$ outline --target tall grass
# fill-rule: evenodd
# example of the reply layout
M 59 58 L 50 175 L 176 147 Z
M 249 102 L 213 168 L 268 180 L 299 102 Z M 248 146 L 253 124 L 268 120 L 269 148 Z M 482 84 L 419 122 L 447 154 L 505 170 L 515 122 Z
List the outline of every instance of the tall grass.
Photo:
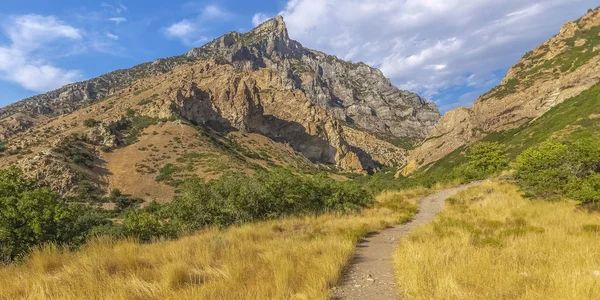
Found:
M 400 289 L 407 299 L 487 299 L 600 299 L 600 214 L 582 211 L 573 201 L 554 202 L 525 200 L 516 186 L 511 184 L 490 182 L 468 190 L 450 199 L 446 210 L 432 223 L 420 228 L 402 242 L 395 253 L 394 260 Z
M 70 252 L 51 245 L 37 249 L 20 265 L 0 267 L 0 299 L 328 299 L 331 286 L 335 285 L 345 264 L 351 257 L 356 243 L 365 233 L 409 220 L 417 210 L 417 200 L 433 190 L 427 189 L 414 189 L 402 192 L 387 192 L 377 197 L 375 206 L 354 214 L 330 214 L 314 217 L 300 217 L 241 225 L 222 230 L 210 229 L 176 240 L 142 244 L 135 241 L 114 241 L 106 239 L 93 240 L 77 252 Z

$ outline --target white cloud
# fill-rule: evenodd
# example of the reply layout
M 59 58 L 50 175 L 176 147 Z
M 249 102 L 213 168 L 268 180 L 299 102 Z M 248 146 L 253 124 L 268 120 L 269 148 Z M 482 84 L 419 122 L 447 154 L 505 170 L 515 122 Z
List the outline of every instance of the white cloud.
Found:
M 66 42 L 71 42 L 83 39 L 83 31 L 65 24 L 54 16 L 25 15 L 10 18 L 4 28 L 4 32 L 10 41 L 9 45 L 0 46 L 0 78 L 14 82 L 29 90 L 41 92 L 56 88 L 79 79 L 82 75 L 76 70 L 65 70 L 54 66 L 45 58 L 52 55 L 53 46 Z
M 73 82 L 81 77 L 80 72 L 75 70 L 65 70 L 49 65 L 43 65 L 39 66 L 33 65 L 24 65 L 19 68 L 17 68 L 12 76 L 13 80 L 29 90 L 40 92 L 51 90 Z
M 76 40 L 82 38 L 82 33 L 79 29 L 66 25 L 56 18 L 52 16 L 47 17 L 30 14 L 12 18 L 10 25 L 5 28 L 6 33 L 15 48 L 32 50 L 42 46 L 47 42 L 63 38 Z
M 369 1 L 355 0 L 289 0 L 281 13 L 284 17 L 291 37 L 310 47 L 353 61 L 363 61 L 381 69 L 398 86 L 415 91 L 432 100 L 445 101 L 442 105 L 447 106 L 464 104 L 465 100 L 474 98 L 472 93 L 465 97 L 446 98 L 448 91 L 463 87 L 485 91 L 481 89 L 500 80 L 492 74 L 499 69 L 504 69 L 517 62 L 523 54 L 558 32 L 561 25 L 584 14 L 588 8 L 597 6 L 597 0 L 373 0 Z M 258 12 L 251 20 L 255 25 L 266 15 Z
M 166 33 L 168 37 L 184 38 L 190 35 L 195 31 L 197 30 L 196 28 L 196 24 L 193 23 L 187 20 L 184 20 L 177 23 L 173 24 L 166 29 Z
M 106 33 L 106 37 L 113 40 L 118 40 L 119 38 L 120 37 L 116 35 L 111 33 Z
M 173 38 L 178 39 L 187 46 L 193 47 L 198 46 L 207 41 L 209 39 L 204 35 L 206 26 L 211 22 L 227 20 L 233 17 L 232 13 L 225 9 L 215 5 L 208 5 L 203 7 L 199 10 L 199 14 L 195 18 L 182 20 L 172 24 L 164 29 L 164 34 L 169 38 Z M 193 4 L 188 3 L 187 7 L 196 7 L 194 6 L 189 6 Z
M 258 13 L 254 15 L 252 19 L 252 23 L 255 27 L 261 24 L 267 20 L 271 18 L 271 17 L 266 14 L 262 13 Z
M 123 17 L 112 17 L 114 18 L 109 18 L 108 20 L 113 22 L 117 25 L 119 25 L 119 24 L 127 21 L 127 19 Z

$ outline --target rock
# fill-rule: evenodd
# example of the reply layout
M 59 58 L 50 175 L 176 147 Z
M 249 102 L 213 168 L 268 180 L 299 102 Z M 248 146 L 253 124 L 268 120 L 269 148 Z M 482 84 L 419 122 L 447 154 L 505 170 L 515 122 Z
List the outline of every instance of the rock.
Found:
M 102 123 L 89 129 L 87 135 L 88 139 L 94 144 L 102 146 L 111 149 L 116 147 L 119 145 L 119 141 L 116 135 L 112 129 L 113 126 Z
M 35 180 L 40 184 L 48 187 L 52 190 L 62 195 L 69 193 L 76 184 L 79 177 L 77 173 L 65 164 L 63 158 L 50 151 L 45 151 L 31 158 L 25 159 L 19 162 L 19 166 L 23 171 L 25 175 Z
M 440 115 L 434 104 L 428 102 L 411 92 L 399 90 L 378 70 L 361 63 L 355 64 L 347 62 L 321 52 L 305 48 L 299 43 L 289 38 L 285 24 L 280 16 L 262 24 L 247 34 L 230 33 L 209 43 L 202 47 L 193 49 L 187 53 L 187 58 L 204 59 L 217 56 L 238 67 L 256 69 L 264 67 L 269 68 L 279 75 L 284 86 L 290 89 L 301 89 L 311 102 L 325 108 L 337 119 L 373 133 L 409 139 L 409 140 L 423 138 L 439 119 Z
M 566 70 L 552 65 L 553 59 L 560 54 L 575 51 L 569 42 L 575 35 L 593 27 L 600 27 L 600 8 L 591 11 L 576 22 L 570 22 L 564 25 L 558 35 L 547 41 L 526 55 L 510 69 L 500 85 L 476 100 L 471 108 L 460 107 L 446 113 L 424 141 L 415 149 L 409 152 L 406 166 L 402 173 L 408 174 L 417 169 L 440 159 L 462 146 L 476 142 L 490 133 L 516 128 L 541 116 L 553 107 L 567 99 L 575 96 L 600 82 L 600 55 L 596 55 L 580 66 Z M 573 41 L 581 46 L 588 43 Z M 548 61 L 552 67 L 548 68 Z

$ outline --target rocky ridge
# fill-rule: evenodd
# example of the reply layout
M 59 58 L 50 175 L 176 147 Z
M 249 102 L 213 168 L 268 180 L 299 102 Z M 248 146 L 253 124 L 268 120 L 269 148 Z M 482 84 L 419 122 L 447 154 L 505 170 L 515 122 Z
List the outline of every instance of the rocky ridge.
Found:
M 561 28 L 560 33 L 528 53 L 508 71 L 501 84 L 476 100 L 470 108 L 460 107 L 445 113 L 425 140 L 416 148 L 409 153 L 403 173 L 408 174 L 417 169 L 431 164 L 463 146 L 478 141 L 490 133 L 508 130 L 527 124 L 539 117 L 556 105 L 588 89 L 600 81 L 600 7 L 589 11 L 581 19 L 567 23 Z
M 55 116 L 71 112 L 112 95 L 118 90 L 131 85 L 135 80 L 170 72 L 176 67 L 196 60 L 213 59 L 220 64 L 231 64 L 239 70 L 256 70 L 262 68 L 271 69 L 284 79 L 283 85 L 289 90 L 300 89 L 311 102 L 324 108 L 342 122 L 381 136 L 404 139 L 410 142 L 423 138 L 433 127 L 440 116 L 435 105 L 410 92 L 399 90 L 378 70 L 361 63 L 353 64 L 323 53 L 305 48 L 299 43 L 289 38 L 283 18 L 279 16 L 264 23 L 246 34 L 231 32 L 201 47 L 190 50 L 186 55 L 157 60 L 153 62 L 139 65 L 129 69 L 119 70 L 82 82 L 71 84 L 45 94 L 32 97 L 10 105 L 0 110 L 0 135 L 4 138 L 30 127 L 31 123 L 21 122 L 11 126 L 4 126 L 2 120 L 18 113 L 26 114 L 30 117 L 45 115 Z

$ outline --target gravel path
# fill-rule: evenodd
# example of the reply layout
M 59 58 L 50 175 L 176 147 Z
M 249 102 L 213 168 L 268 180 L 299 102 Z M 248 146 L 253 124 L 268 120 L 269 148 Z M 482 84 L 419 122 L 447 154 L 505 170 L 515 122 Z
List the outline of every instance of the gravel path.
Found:
M 422 199 L 419 211 L 410 222 L 392 227 L 377 233 L 370 234 L 360 241 L 354 256 L 343 274 L 341 282 L 338 287 L 333 288 L 333 299 L 350 299 L 373 300 L 402 299 L 397 290 L 392 262 L 392 256 L 399 240 L 408 234 L 418 226 L 430 222 L 442 210 L 445 200 L 453 195 L 470 187 L 481 184 L 478 182 L 439 191 Z

